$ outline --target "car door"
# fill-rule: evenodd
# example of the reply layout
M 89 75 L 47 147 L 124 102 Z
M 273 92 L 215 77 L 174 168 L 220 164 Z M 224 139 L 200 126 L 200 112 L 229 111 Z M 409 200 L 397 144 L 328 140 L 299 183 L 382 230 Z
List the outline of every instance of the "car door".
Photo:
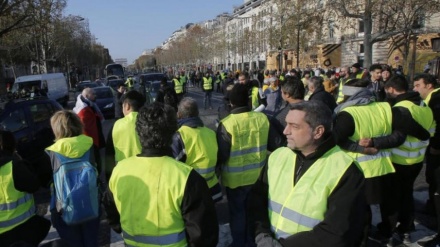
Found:
M 23 104 L 14 104 L 3 112 L 0 118 L 0 124 L 3 130 L 11 131 L 14 135 L 16 141 L 17 151 L 19 154 L 25 158 L 29 157 L 32 152 L 32 144 L 31 144 L 33 137 L 31 124 L 29 123 L 29 119 L 26 114 L 26 110 L 23 106 Z

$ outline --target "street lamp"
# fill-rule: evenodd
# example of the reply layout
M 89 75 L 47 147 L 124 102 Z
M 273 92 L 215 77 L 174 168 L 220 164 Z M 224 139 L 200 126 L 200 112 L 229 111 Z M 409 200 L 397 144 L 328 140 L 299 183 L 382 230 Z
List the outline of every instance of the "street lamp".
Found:
M 281 39 L 280 42 L 280 46 L 278 48 L 278 57 L 277 55 L 279 65 L 278 67 L 280 68 L 278 68 L 281 73 L 282 67 L 281 68 L 282 64 L 282 57 L 281 52 L 282 54 Z

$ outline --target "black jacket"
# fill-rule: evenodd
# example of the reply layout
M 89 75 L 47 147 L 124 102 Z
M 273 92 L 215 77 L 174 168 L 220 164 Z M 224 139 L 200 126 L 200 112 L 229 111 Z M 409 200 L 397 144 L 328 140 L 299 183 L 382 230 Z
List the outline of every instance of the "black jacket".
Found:
M 440 91 L 439 91 L 432 94 L 431 99 L 428 105 L 431 109 L 433 113 L 434 119 L 437 123 L 435 132 L 434 136 L 430 139 L 430 147 L 434 148 L 435 149 L 440 149 Z
M 186 239 L 188 243 L 188 246 L 215 247 L 218 242 L 218 231 L 219 231 L 217 218 L 215 208 L 205 181 L 194 169 L 190 173 L 186 183 L 181 208 L 182 215 L 185 225 Z M 120 223 L 120 215 L 116 207 L 113 195 L 108 186 L 104 196 L 103 203 L 105 207 L 109 224 L 115 231 L 119 233 L 122 231 Z M 137 156 L 141 157 L 157 157 L 168 156 L 172 157 L 171 150 L 146 149 L 148 150 L 142 150 L 142 153 Z
M 377 82 L 373 82 L 370 78 L 370 82 L 366 89 L 370 90 L 374 94 L 377 100 L 378 101 L 382 102 L 385 101 L 386 97 L 386 93 L 384 88 L 384 84 L 386 84 L 381 80 Z
M 31 167 L 27 161 L 14 157 L 4 153 L 0 153 L 0 167 L 1 167 L 12 161 L 12 177 L 14 182 L 14 186 L 16 190 L 23 192 L 32 193 L 36 192 L 40 186 L 40 182 L 36 173 Z
M 309 102 L 310 101 L 314 100 L 323 102 L 324 104 L 328 106 L 331 111 L 333 112 L 337 105 L 334 97 L 329 93 L 324 90 L 324 87 L 318 87 L 309 98 Z
M 317 225 L 310 231 L 301 232 L 284 239 L 279 240 L 282 245 L 288 247 L 292 246 L 299 247 L 320 247 L 324 246 L 341 247 L 351 247 L 360 238 L 363 224 L 365 207 L 366 207 L 364 193 L 364 176 L 357 166 L 353 162 L 347 170 L 330 196 L 328 197 L 327 204 L 328 209 L 322 222 Z M 263 168 L 259 178 L 252 189 L 248 205 L 255 229 L 255 235 L 262 233 L 268 233 L 272 234 L 268 211 L 268 194 L 267 163 Z M 300 151 L 294 151 L 297 155 L 295 169 L 295 173 L 300 180 L 302 176 L 313 164 L 317 160 L 329 150 L 335 146 L 334 140 L 330 135 L 324 143 L 319 146 L 315 152 L 307 156 L 302 155 Z

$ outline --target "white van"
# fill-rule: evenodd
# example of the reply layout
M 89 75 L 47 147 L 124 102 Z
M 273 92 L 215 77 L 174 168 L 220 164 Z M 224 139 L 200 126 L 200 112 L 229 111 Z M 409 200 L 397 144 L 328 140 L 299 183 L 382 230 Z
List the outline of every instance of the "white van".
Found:
M 20 97 L 33 97 L 37 95 L 46 96 L 50 99 L 58 101 L 61 105 L 66 106 L 69 99 L 69 95 L 68 86 L 66 79 L 62 73 L 50 73 L 48 74 L 29 75 L 25 76 L 17 77 L 12 88 L 12 93 Z

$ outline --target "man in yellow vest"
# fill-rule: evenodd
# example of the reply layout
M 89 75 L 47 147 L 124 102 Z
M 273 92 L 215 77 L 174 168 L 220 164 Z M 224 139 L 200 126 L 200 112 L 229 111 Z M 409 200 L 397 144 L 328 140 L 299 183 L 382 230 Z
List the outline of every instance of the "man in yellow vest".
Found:
M 178 75 L 175 75 L 173 79 L 174 89 L 177 96 L 178 101 L 179 101 L 183 98 L 184 94 L 184 86 Z
M 203 78 L 203 90 L 205 94 L 204 97 L 204 107 L 205 111 L 209 106 L 209 109 L 212 109 L 212 105 L 211 101 L 213 88 L 213 84 L 212 77 L 210 73 L 206 73 L 204 77 Z
M 145 98 L 137 91 L 130 91 L 122 96 L 122 109 L 124 117 L 115 122 L 107 137 L 106 152 L 106 167 L 105 171 L 108 180 L 115 165 L 122 160 L 141 153 L 141 146 L 139 138 L 135 131 L 135 125 L 139 109 L 145 104 Z
M 218 225 L 215 208 L 206 181 L 193 168 L 174 159 L 171 155 L 170 147 L 173 135 L 177 130 L 177 122 L 175 110 L 170 106 L 156 102 L 140 109 L 136 123 L 136 131 L 139 136 L 142 148 L 142 153 L 120 161 L 114 169 L 110 179 L 105 201 L 106 210 L 109 223 L 115 231 L 122 234 L 126 245 L 133 246 L 157 246 L 182 247 L 186 246 L 215 247 L 218 241 Z
M 350 78 L 355 79 L 365 79 L 367 76 L 366 72 L 365 74 L 359 63 L 354 63 L 351 67 L 351 69 Z
M 134 78 L 133 80 L 132 76 L 128 76 L 128 77 L 125 82 L 126 83 L 124 83 L 129 91 L 133 90 L 134 82 Z
M 247 86 L 239 83 L 236 83 L 229 93 L 229 99 L 232 109 L 229 115 L 221 120 L 217 129 L 218 155 L 217 165 L 221 173 L 221 181 L 226 190 L 228 200 L 230 220 L 231 233 L 233 240 L 232 247 L 254 246 L 254 240 L 248 225 L 248 218 L 246 210 L 246 203 L 251 187 L 256 181 L 261 169 L 265 162 L 267 154 L 267 146 L 269 127 L 269 122 L 267 118 L 263 113 L 251 111 L 248 105 L 249 91 Z
M 341 150 L 336 144 L 332 134 L 332 113 L 322 102 L 318 101 L 296 103 L 290 106 L 290 110 L 286 117 L 287 126 L 283 131 L 287 138 L 287 147 L 278 148 L 270 156 L 267 164 L 263 169 L 258 180 L 252 190 L 249 203 L 250 213 L 254 218 L 256 240 L 257 246 L 333 246 L 344 247 L 359 246 L 358 241 L 362 233 L 363 214 L 365 206 L 364 191 L 364 178 L 362 173 L 354 159 Z
M 11 246 L 20 242 L 24 246 L 38 246 L 41 241 L 43 241 L 49 231 L 51 225 L 50 221 L 36 214 L 34 199 L 32 193 L 34 193 L 40 188 L 40 182 L 35 171 L 29 170 L 29 163 L 23 160 L 16 154 L 15 145 L 15 138 L 11 132 L 0 130 L 0 179 L 1 183 L 0 200 L 0 246 Z
M 426 151 L 426 169 L 425 173 L 427 182 L 429 185 L 429 199 L 427 202 L 427 209 L 434 208 L 429 211 L 435 211 L 437 218 L 437 222 L 440 222 L 440 147 L 440 89 L 435 77 L 429 74 L 424 73 L 417 75 L 414 79 L 414 86 L 413 90 L 419 93 L 425 104 L 427 104 L 432 110 L 436 126 L 434 135 L 431 139 Z M 438 223 L 437 234 L 427 241 L 420 241 L 417 243 L 421 246 L 433 246 L 440 245 L 440 225 Z
M 395 76 L 388 81 L 384 87 L 389 101 L 394 105 L 392 109 L 392 123 L 393 133 L 398 132 L 406 136 L 405 142 L 399 146 L 391 149 L 391 161 L 396 172 L 390 177 L 391 183 L 388 189 L 389 194 L 382 203 L 381 208 L 382 221 L 378 226 L 379 231 L 383 237 L 389 238 L 393 232 L 397 233 L 400 237 L 404 244 L 408 245 L 412 243 L 410 237 L 410 231 L 412 231 L 414 226 L 414 207 L 413 190 L 414 182 L 420 171 L 422 169 L 425 151 L 428 145 L 430 135 L 429 130 L 434 128 L 434 121 L 431 109 L 423 104 L 422 100 L 417 92 L 409 92 L 408 83 L 404 76 Z M 359 143 L 366 146 L 373 146 L 378 149 L 383 149 L 394 137 L 392 135 L 363 140 Z M 394 239 L 390 239 L 390 246 L 394 243 Z M 414 121 L 420 125 L 413 125 Z M 399 222 L 399 226 L 397 228 L 397 222 Z
M 339 75 L 340 75 L 338 91 L 338 96 L 336 102 L 338 104 L 342 103 L 344 99 L 343 90 L 343 86 L 350 80 L 349 69 L 348 67 L 341 67 L 340 70 Z
M 217 161 L 217 156 L 218 148 L 216 139 L 216 135 L 214 131 L 204 126 L 203 121 L 199 118 L 199 114 L 197 102 L 195 99 L 188 97 L 184 97 L 179 104 L 177 113 L 179 129 L 174 136 L 172 144 L 173 156 L 178 160 L 194 168 L 206 181 L 210 190 L 213 201 L 218 203 L 222 198 L 222 191 L 215 172 L 215 168 Z

